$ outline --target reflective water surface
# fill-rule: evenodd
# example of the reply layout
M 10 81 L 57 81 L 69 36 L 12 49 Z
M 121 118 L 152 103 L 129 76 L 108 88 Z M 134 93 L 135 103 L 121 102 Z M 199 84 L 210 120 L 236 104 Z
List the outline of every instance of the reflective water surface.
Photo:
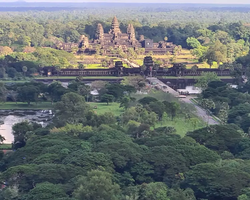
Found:
M 31 121 L 39 123 L 43 126 L 47 125 L 50 120 L 52 119 L 53 115 L 52 111 L 48 110 L 42 110 L 38 111 L 30 110 L 0 110 L 0 123 L 1 121 L 0 128 L 0 135 L 2 135 L 5 139 L 4 143 L 9 144 L 13 142 L 14 141 L 14 137 L 12 133 L 12 126 L 17 123 L 28 120 L 29 121 Z

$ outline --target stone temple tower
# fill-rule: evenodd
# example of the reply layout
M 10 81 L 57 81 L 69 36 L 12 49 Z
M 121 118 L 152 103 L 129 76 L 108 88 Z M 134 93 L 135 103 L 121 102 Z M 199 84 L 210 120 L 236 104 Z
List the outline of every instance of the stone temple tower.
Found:
M 99 23 L 97 26 L 97 28 L 95 36 L 97 40 L 101 43 L 103 42 L 104 38 L 104 30 L 102 24 Z
M 84 36 L 86 35 L 81 35 L 79 42 L 79 48 L 85 48 L 83 49 L 88 48 L 89 48 L 89 41 L 88 37 Z
M 135 30 L 132 24 L 129 24 L 127 29 L 127 33 L 129 38 L 129 41 L 132 42 L 136 40 L 135 34 Z
M 121 33 L 121 31 L 119 27 L 119 23 L 117 18 L 116 15 L 113 19 L 110 32 L 108 33 L 112 34 L 117 35 Z

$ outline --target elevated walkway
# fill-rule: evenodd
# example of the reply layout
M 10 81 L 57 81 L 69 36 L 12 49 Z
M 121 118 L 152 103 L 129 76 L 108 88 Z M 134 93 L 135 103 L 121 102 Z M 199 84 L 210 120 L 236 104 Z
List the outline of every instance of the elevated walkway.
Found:
M 127 59 L 123 59 L 121 60 L 130 66 L 132 66 L 134 68 L 140 68 L 140 66 L 132 62 L 131 62 Z

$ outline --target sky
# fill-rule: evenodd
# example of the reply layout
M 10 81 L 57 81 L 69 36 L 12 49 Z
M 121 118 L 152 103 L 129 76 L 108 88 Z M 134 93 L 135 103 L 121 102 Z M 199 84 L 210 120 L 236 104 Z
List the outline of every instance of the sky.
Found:
M 250 4 L 250 0 L 26 0 L 26 2 L 107 2 L 126 3 L 199 3 L 220 4 Z M 14 2 L 18 0 L 16 0 L 0 0 L 0 2 Z

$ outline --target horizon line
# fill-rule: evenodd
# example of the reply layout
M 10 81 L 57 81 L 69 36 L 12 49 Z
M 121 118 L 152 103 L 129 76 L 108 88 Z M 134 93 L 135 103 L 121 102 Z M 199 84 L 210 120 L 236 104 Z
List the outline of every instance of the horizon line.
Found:
M 250 5 L 250 1 L 249 3 L 214 3 L 203 2 L 205 3 L 200 2 L 196 3 L 190 2 L 191 3 L 185 2 L 156 2 L 140 2 L 132 1 L 132 0 L 129 2 L 126 0 L 123 1 L 125 2 L 115 2 L 111 0 L 112 1 L 95 1 L 87 0 L 83 2 L 75 1 L 66 2 L 64 1 L 55 1 L 57 2 L 51 1 L 53 2 L 45 1 L 38 2 L 34 1 L 16 0 L 18 1 L 0 1 L 0 3 L 13 4 L 11 3 L 29 4 L 36 4 L 45 3 L 49 4 L 53 3 L 67 4 L 82 4 L 87 3 L 94 4 L 99 3 L 106 4 L 104 3 L 110 4 L 108 3 L 117 4 L 165 4 L 180 5 L 178 4 L 187 5 Z
M 47 1 L 41 2 L 36 2 L 18 1 L 15 1 L 11 2 L 0 2 L 1 3 L 11 4 L 14 3 L 32 4 L 37 4 L 44 3 L 51 4 L 49 3 L 56 4 L 54 3 L 67 4 L 80 4 L 89 3 L 94 4 L 99 3 L 106 4 L 104 3 L 110 4 L 108 3 L 117 4 L 169 4 L 176 5 L 180 4 L 185 5 L 250 5 L 250 1 L 249 3 L 199 3 L 184 3 L 180 2 L 175 3 L 167 2 L 166 3 L 162 2 L 128 2 L 129 1 L 123 2 L 111 2 L 113 1 L 107 2 L 103 2 L 99 1 L 93 2 L 94 1 L 78 2 L 45 2 Z

